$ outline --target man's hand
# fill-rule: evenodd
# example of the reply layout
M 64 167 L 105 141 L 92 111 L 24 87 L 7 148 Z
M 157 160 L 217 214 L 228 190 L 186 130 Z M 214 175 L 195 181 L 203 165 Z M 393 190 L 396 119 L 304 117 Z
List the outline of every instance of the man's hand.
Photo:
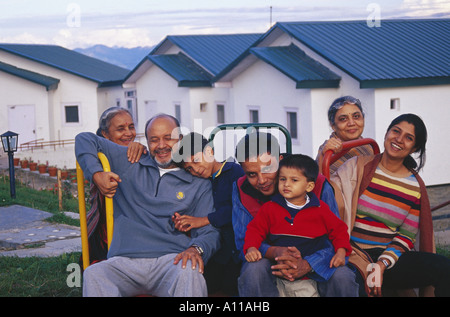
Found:
M 116 174 L 111 172 L 98 172 L 93 175 L 93 181 L 100 191 L 105 197 L 112 198 L 116 192 L 118 185 L 119 182 L 121 182 L 120 176 Z
M 189 247 L 188 249 L 178 254 L 175 258 L 173 264 L 176 265 L 180 262 L 181 259 L 182 263 L 182 269 L 186 268 L 187 262 L 189 260 L 191 260 L 192 268 L 194 270 L 198 267 L 199 273 L 203 274 L 204 270 L 204 264 L 203 260 L 201 256 L 195 247 Z
M 308 262 L 302 258 L 300 253 L 298 249 L 294 247 L 277 247 L 274 252 L 276 264 L 271 267 L 273 274 L 278 277 L 293 281 L 297 279 L 302 277 L 311 271 L 311 268 Z

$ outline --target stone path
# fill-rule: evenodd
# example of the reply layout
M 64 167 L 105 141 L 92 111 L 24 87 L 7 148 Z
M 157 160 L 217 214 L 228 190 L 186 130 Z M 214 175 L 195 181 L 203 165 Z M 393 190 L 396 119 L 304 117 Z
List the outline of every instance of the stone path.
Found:
M 81 239 L 80 230 L 78 227 L 46 222 L 45 219 L 53 216 L 53 214 L 30 208 L 16 205 L 5 207 L 0 207 L 0 256 L 16 256 L 20 257 L 35 256 L 44 257 L 60 255 L 64 253 L 81 252 Z

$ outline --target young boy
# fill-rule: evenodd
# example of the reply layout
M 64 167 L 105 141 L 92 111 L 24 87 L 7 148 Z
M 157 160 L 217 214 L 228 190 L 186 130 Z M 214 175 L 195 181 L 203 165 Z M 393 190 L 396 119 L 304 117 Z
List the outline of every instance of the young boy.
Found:
M 221 249 L 211 258 L 206 267 L 204 276 L 207 282 L 208 289 L 211 294 L 220 291 L 230 296 L 237 296 L 237 279 L 240 269 L 238 253 L 236 249 L 234 235 L 232 227 L 232 186 L 234 182 L 244 174 L 241 166 L 232 160 L 227 160 L 223 162 L 219 162 L 215 159 L 213 150 L 210 144 L 201 134 L 193 132 L 185 136 L 180 140 L 177 160 L 181 163 L 183 168 L 194 176 L 209 179 L 212 181 L 214 205 L 216 211 L 209 213 L 207 217 L 194 217 L 186 215 L 175 214 L 173 218 L 176 228 L 182 232 L 186 232 L 194 228 L 198 228 L 210 224 L 217 228 L 221 228 Z
M 245 238 L 244 251 L 245 257 L 248 262 L 259 261 L 262 257 L 258 249 L 265 239 L 270 245 L 283 246 L 295 246 L 301 253 L 302 257 L 306 256 L 324 248 L 330 239 L 336 252 L 329 264 L 330 270 L 345 264 L 345 257 L 351 254 L 351 248 L 346 224 L 332 213 L 327 204 L 320 200 L 312 193 L 318 173 L 317 163 L 311 158 L 305 155 L 290 155 L 280 161 L 279 168 L 278 184 L 279 194 L 274 196 L 272 200 L 263 205 L 256 216 L 248 225 Z M 316 282 L 311 278 L 297 280 L 293 282 L 278 278 L 277 285 L 281 296 L 318 296 Z

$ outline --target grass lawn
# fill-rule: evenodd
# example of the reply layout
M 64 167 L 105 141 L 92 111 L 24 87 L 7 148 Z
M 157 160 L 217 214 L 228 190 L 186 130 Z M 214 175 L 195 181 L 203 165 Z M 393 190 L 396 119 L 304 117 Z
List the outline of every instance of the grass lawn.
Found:
M 76 272 L 69 266 L 73 263 L 77 264 L 81 253 L 71 253 L 55 257 L 44 258 L 36 257 L 21 258 L 15 257 L 0 257 L 0 297 L 81 297 L 82 292 L 81 287 L 81 273 L 77 276 L 79 283 L 77 288 L 76 279 L 71 277 L 71 273 Z
M 77 297 L 81 296 L 81 288 L 69 282 L 73 287 L 68 286 L 67 279 L 75 272 L 69 265 L 73 263 L 78 264 L 80 255 L 79 251 L 74 253 L 66 254 L 56 257 L 51 257 L 47 258 L 35 257 L 22 258 L 16 257 L 0 257 L 0 297 Z M 7 206 L 15 204 L 30 207 L 55 214 L 46 221 L 68 224 L 75 226 L 79 226 L 79 221 L 66 216 L 59 209 L 59 204 L 58 195 L 52 191 L 45 190 L 41 191 L 35 190 L 27 187 L 22 184 L 16 183 L 16 199 L 10 198 L 9 177 L 0 177 L 0 206 Z M 69 211 L 78 213 L 78 200 L 68 194 L 63 194 L 63 199 L 62 203 L 63 211 Z

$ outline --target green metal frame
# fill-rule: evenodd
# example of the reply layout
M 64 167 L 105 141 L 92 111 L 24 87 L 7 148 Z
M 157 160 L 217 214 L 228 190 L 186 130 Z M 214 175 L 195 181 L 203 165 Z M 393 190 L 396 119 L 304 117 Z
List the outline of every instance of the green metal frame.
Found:
M 283 126 L 277 123 L 237 123 L 235 124 L 223 124 L 218 126 L 212 130 L 209 137 L 209 141 L 212 142 L 216 134 L 221 131 L 229 129 L 246 129 L 248 134 L 252 129 L 269 128 L 267 129 L 275 128 L 281 131 L 285 135 L 286 139 L 286 153 L 291 154 L 292 152 L 292 141 L 291 136 L 288 130 Z

